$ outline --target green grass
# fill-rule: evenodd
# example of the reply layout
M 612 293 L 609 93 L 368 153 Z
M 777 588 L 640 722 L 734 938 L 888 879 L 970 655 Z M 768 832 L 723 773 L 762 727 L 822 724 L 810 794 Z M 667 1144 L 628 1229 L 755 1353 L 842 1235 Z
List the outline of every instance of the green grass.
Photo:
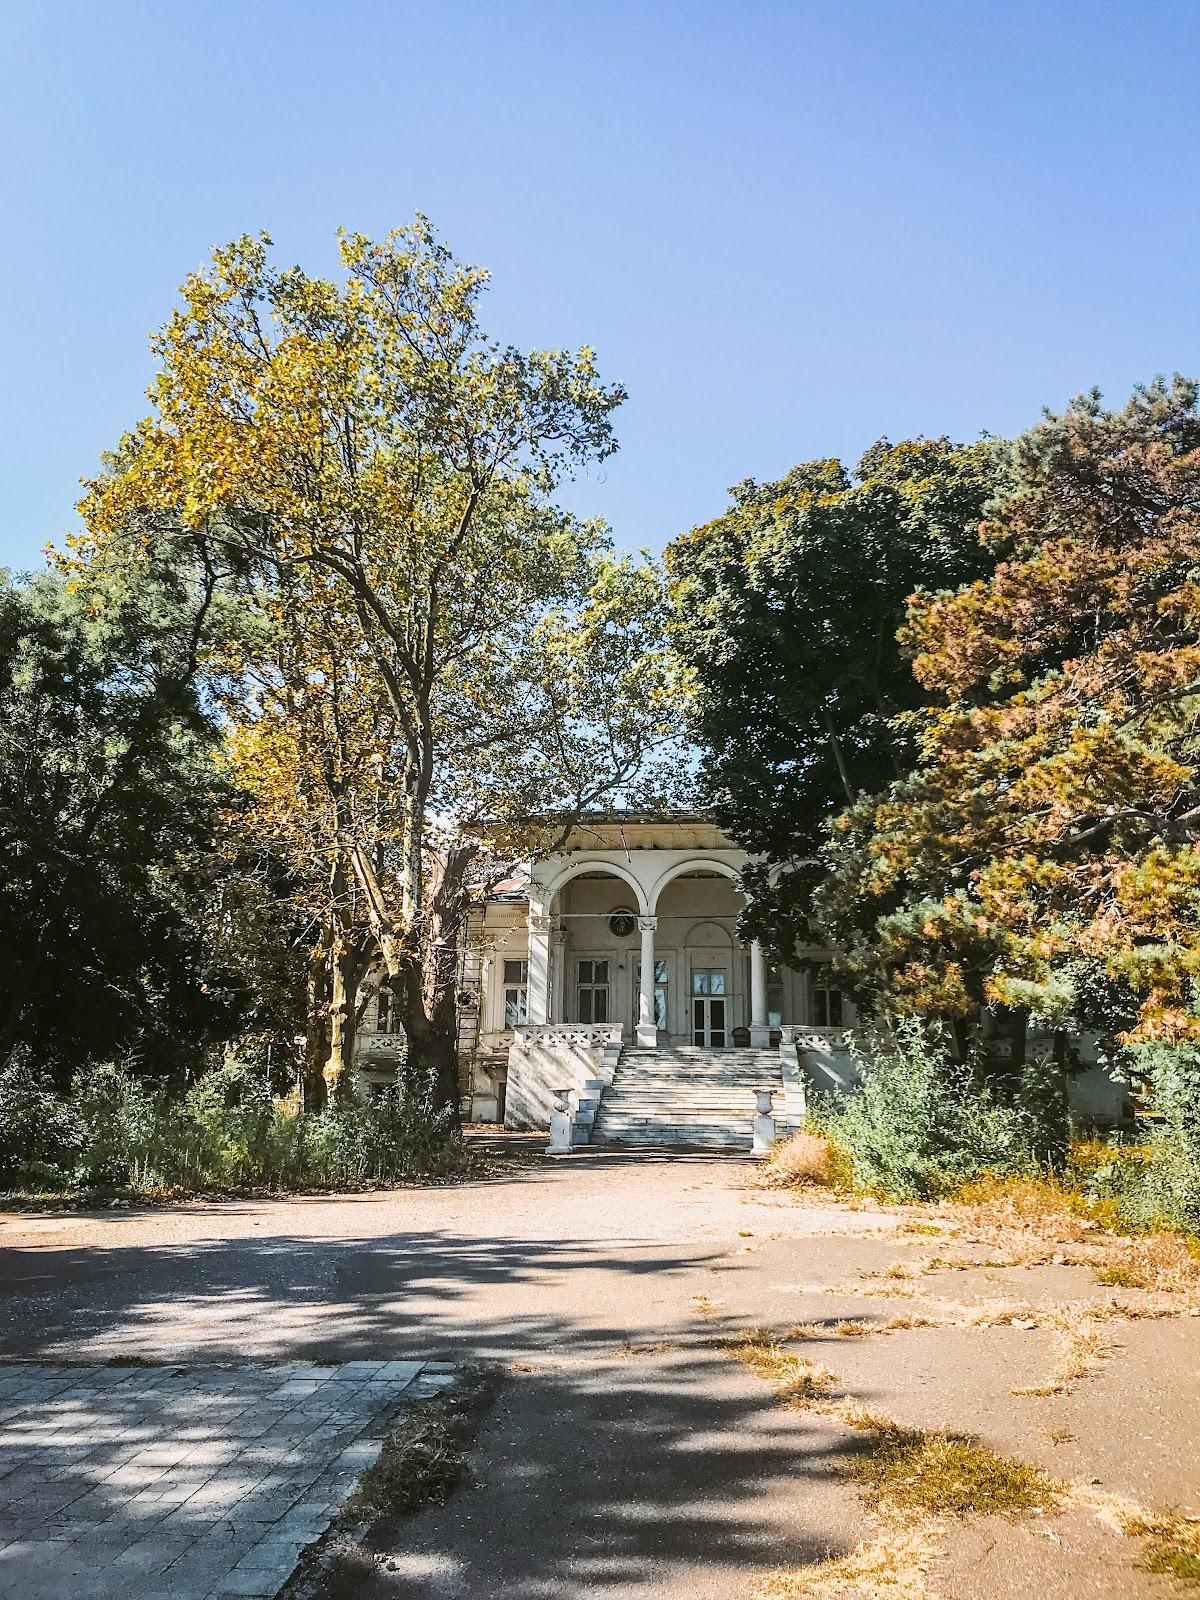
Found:
M 879 1431 L 871 1445 L 846 1468 L 870 1503 L 903 1511 L 940 1515 L 1016 1514 L 1053 1508 L 1061 1499 L 1062 1487 L 1041 1469 L 1001 1456 L 969 1438 L 891 1427 Z
M 1200 1586 L 1200 1520 L 1186 1517 L 1169 1511 L 1153 1517 L 1135 1520 L 1125 1526 L 1127 1534 L 1146 1538 L 1147 1546 L 1140 1564 L 1148 1571 L 1176 1578 L 1191 1586 Z

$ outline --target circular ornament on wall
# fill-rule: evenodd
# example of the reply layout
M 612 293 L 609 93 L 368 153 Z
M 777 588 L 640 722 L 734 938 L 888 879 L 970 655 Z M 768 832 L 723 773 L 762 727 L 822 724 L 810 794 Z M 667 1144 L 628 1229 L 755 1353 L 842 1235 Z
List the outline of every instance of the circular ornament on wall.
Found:
M 636 915 L 631 909 L 621 907 L 613 911 L 609 918 L 609 930 L 614 937 L 621 938 L 628 938 L 633 932 L 636 925 Z

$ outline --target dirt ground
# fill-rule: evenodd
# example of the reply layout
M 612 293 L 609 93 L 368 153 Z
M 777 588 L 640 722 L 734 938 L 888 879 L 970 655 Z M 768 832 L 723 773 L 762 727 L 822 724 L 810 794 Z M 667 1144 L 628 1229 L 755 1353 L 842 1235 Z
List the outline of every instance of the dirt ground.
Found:
M 444 1358 L 501 1361 L 507 1378 L 475 1441 L 472 1484 L 444 1506 L 382 1526 L 352 1588 L 357 1596 L 644 1600 L 855 1595 L 1141 1599 L 1185 1593 L 1179 1580 L 1145 1571 L 1146 1543 L 1124 1531 L 1134 1512 L 1200 1513 L 1200 1287 L 1187 1264 L 1073 1224 L 1057 1228 L 980 1210 L 890 1210 L 755 1188 L 753 1166 L 738 1159 L 584 1152 L 555 1163 L 525 1150 L 504 1174 L 458 1186 L 359 1195 L 6 1215 L 0 1219 L 0 1354 L 7 1358 L 283 1359 Z M 845 1419 L 861 1409 L 905 1428 L 963 1433 L 1061 1483 L 1058 1506 L 1035 1514 L 898 1519 L 867 1500 L 848 1473 L 866 1437 Z M 725 1346 L 750 1328 L 828 1374 L 820 1405 L 790 1404 Z

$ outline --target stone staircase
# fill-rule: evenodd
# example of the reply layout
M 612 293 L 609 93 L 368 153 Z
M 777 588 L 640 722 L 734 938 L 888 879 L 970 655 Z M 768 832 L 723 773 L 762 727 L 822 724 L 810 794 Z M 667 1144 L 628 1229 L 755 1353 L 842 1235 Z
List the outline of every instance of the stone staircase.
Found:
M 591 1126 L 591 1144 L 750 1151 L 756 1089 L 769 1088 L 775 1093 L 775 1111 L 781 1135 L 788 1129 L 780 1051 L 731 1048 L 714 1050 L 693 1046 L 663 1044 L 656 1047 L 625 1047 L 620 1054 L 611 1083 L 603 1089 Z

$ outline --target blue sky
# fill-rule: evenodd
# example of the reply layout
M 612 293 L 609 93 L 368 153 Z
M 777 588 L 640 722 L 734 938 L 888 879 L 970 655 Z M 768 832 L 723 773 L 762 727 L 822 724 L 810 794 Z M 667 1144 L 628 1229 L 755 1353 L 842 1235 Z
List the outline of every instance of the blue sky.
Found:
M 0 562 L 27 568 L 73 525 L 77 480 L 146 408 L 147 332 L 167 317 L 178 282 L 220 241 L 266 227 L 283 258 L 332 272 L 337 224 L 379 234 L 423 209 L 461 257 L 493 269 L 487 316 L 496 335 L 532 345 L 595 345 L 604 375 L 627 383 L 619 456 L 563 493 L 578 511 L 608 517 L 621 544 L 653 547 L 723 509 L 728 484 L 826 454 L 854 458 L 879 435 L 1011 432 L 1093 382 L 1115 400 L 1159 370 L 1200 373 L 1198 300 L 1200 4 L 995 0 L 676 4 L 331 0 L 2 0 L 0 22 L 4 93 L 0 101 Z

